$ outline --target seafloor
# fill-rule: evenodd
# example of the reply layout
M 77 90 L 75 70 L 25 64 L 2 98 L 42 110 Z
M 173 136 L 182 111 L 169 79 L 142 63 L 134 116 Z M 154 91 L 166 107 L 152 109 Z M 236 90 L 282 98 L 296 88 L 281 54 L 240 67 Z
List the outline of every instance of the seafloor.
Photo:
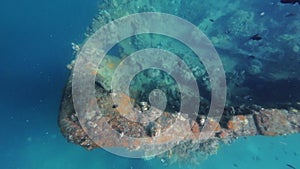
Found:
M 57 120 L 62 94 L 71 72 L 65 67 L 75 58 L 71 43 L 77 44 L 81 47 L 88 36 L 92 35 L 96 30 L 106 22 L 132 13 L 151 11 L 170 13 L 182 17 L 199 27 L 208 37 L 217 49 L 225 68 L 228 91 L 226 104 L 230 106 L 243 105 L 257 105 L 268 108 L 282 108 L 296 111 L 299 116 L 300 88 L 300 12 L 300 4 L 282 4 L 275 0 L 264 2 L 256 0 L 250 1 L 242 0 L 233 2 L 229 0 L 219 1 L 175 0 L 171 1 L 143 0 L 131 1 L 124 0 L 92 1 L 86 2 L 74 0 L 62 1 L 57 0 L 47 1 L 18 1 L 0 1 L 0 18 L 1 22 L 0 35 L 0 80 L 0 109 L 2 113 L 1 124 L 1 158 L 0 168 L 11 169 L 62 169 L 96 168 L 121 169 L 198 168 L 254 168 L 295 169 L 300 167 L 300 134 L 271 137 L 258 136 L 238 138 L 229 145 L 220 145 L 216 154 L 206 157 L 198 157 L 196 152 L 195 157 L 183 160 L 171 158 L 161 157 L 146 160 L 142 159 L 129 159 L 113 155 L 101 149 L 88 151 L 77 145 L 68 143 L 61 134 L 57 124 Z M 197 74 L 202 77 L 198 82 L 203 92 L 203 97 L 209 99 L 210 88 L 206 73 L 200 69 L 194 69 Z M 148 37 L 138 37 L 131 46 L 125 42 L 120 45 L 126 55 L 145 46 L 143 40 Z M 166 47 L 153 41 L 152 47 L 168 48 L 179 55 L 187 49 L 175 43 Z M 196 63 L 192 57 L 181 57 L 193 68 Z M 112 60 L 113 68 L 120 60 Z M 141 82 L 137 81 L 135 89 L 140 88 Z M 150 91 L 144 90 L 144 94 Z

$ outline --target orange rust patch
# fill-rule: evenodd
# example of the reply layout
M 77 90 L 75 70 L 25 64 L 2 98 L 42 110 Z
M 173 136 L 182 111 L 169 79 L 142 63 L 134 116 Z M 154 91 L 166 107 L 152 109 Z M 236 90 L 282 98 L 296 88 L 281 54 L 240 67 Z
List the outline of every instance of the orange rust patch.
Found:
M 167 143 L 173 140 L 174 138 L 170 136 L 159 136 L 157 140 L 157 143 L 164 144 L 162 143 Z
M 213 130 L 216 132 L 220 131 L 221 129 L 221 127 L 219 123 L 218 123 L 215 129 Z
M 272 131 L 268 131 L 264 133 L 264 135 L 269 136 L 276 136 L 277 134 L 277 133 Z
M 116 99 L 118 105 L 117 109 L 119 113 L 125 115 L 132 111 L 130 104 L 131 106 L 131 98 L 127 95 L 123 93 L 119 93 Z
M 108 68 L 110 69 L 114 69 L 116 67 L 115 63 L 111 62 L 107 64 Z
M 236 117 L 241 121 L 245 121 L 246 119 L 246 117 L 242 115 L 237 115 Z
M 217 122 L 213 120 L 209 120 L 209 126 L 210 130 L 212 130 L 216 132 L 220 131 L 221 129 L 220 124 Z
M 219 134 L 219 137 L 222 138 L 227 138 L 228 137 L 228 133 L 227 133 L 223 131 L 222 130 Z
M 236 129 L 235 128 L 234 122 L 230 120 L 231 121 L 228 121 L 227 125 L 228 129 L 232 130 Z
M 92 70 L 91 73 L 93 75 L 97 75 L 98 70 L 97 72 L 97 70 Z
M 128 147 L 132 147 L 138 149 L 138 147 L 142 146 L 141 145 L 141 141 L 139 140 L 135 140 L 133 143 L 132 141 L 129 145 L 129 142 L 126 142 L 127 145 L 128 143 Z
M 196 122 L 194 122 L 192 127 L 191 130 L 192 131 L 194 135 L 198 135 L 200 133 L 199 126 Z

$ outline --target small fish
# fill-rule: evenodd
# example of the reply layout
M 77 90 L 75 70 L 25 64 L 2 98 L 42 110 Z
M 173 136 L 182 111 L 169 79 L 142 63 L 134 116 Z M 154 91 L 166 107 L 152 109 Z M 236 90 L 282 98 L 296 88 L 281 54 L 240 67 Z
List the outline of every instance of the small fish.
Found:
M 250 37 L 251 40 L 255 40 L 258 41 L 262 39 L 262 37 L 258 34 L 256 34 Z
M 294 13 L 288 13 L 284 16 L 286 17 L 290 17 L 295 16 L 297 15 Z
M 209 21 L 214 22 L 214 19 L 209 19 Z
M 293 4 L 297 3 L 300 4 L 300 0 L 282 0 L 279 2 L 284 3 L 288 3 Z
M 226 30 L 225 33 L 226 34 L 230 34 L 232 32 L 230 30 Z
M 279 143 L 283 145 L 287 145 L 287 143 L 285 142 L 280 141 Z
M 252 55 L 249 55 L 247 58 L 251 60 L 255 59 L 256 57 Z
M 285 165 L 293 169 L 297 169 L 293 166 L 294 165 L 288 164 Z

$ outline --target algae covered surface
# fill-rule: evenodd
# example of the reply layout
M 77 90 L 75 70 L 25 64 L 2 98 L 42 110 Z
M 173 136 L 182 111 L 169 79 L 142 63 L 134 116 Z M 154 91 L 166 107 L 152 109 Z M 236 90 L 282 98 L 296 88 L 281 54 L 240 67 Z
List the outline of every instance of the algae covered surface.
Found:
M 299 100 L 299 87 L 298 89 L 299 79 L 299 30 L 298 5 L 288 5 L 273 1 L 267 2 L 245 1 L 224 1 L 220 2 L 208 1 L 168 1 L 164 2 L 158 1 L 120 1 L 116 0 L 102 3 L 99 6 L 99 15 L 96 15 L 91 26 L 88 29 L 87 36 L 91 35 L 102 26 L 115 19 L 135 13 L 144 12 L 160 12 L 172 14 L 187 20 L 196 26 L 210 39 L 217 51 L 221 59 L 226 73 L 227 87 L 228 92 L 227 99 L 227 104 L 255 104 L 275 107 L 279 104 L 296 104 Z M 146 48 L 158 48 L 170 51 L 180 57 L 189 67 L 197 79 L 199 85 L 204 96 L 209 97 L 210 84 L 208 75 L 203 65 L 191 50 L 178 41 L 159 35 L 139 35 L 123 40 L 112 50 L 114 57 L 107 57 L 110 63 L 105 68 L 110 67 L 111 69 L 127 56 L 136 51 Z M 146 73 L 136 77 L 133 85 L 141 85 L 147 81 L 147 76 L 154 73 Z M 98 71 L 101 76 L 111 77 L 111 71 Z M 164 64 L 168 64 L 168 60 L 164 60 Z M 256 34 L 258 38 L 253 38 Z M 100 69 L 105 67 L 100 65 Z M 167 79 L 162 81 L 171 81 Z M 139 90 L 141 87 L 136 86 Z M 139 84 L 138 79 L 141 79 Z

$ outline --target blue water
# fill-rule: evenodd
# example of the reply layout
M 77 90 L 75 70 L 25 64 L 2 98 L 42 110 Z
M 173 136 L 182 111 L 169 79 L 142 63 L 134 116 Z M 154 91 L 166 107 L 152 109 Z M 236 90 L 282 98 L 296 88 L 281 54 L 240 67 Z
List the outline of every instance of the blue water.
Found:
M 87 151 L 79 146 L 66 142 L 59 130 L 57 123 L 57 119 L 62 92 L 69 75 L 66 65 L 73 59 L 71 42 L 83 42 L 86 28 L 97 11 L 97 0 L 86 1 L 80 0 L 60 0 L 44 1 L 33 0 L 29 1 L 21 0 L 17 1 L 3 0 L 0 3 L 0 108 L 1 115 L 0 122 L 0 134 L 1 138 L 0 145 L 0 169 L 97 169 L 101 168 L 114 169 L 145 169 L 176 168 L 185 167 L 176 164 L 169 166 L 164 166 L 158 158 L 146 161 L 141 159 L 129 159 L 113 155 L 103 150 Z M 196 168 L 216 169 L 227 168 L 247 168 L 256 169 L 261 168 L 288 169 L 287 164 L 291 164 L 296 168 L 300 169 L 300 134 L 282 137 L 258 137 L 240 138 L 231 145 L 227 146 L 222 146 L 217 154 L 200 163 Z

